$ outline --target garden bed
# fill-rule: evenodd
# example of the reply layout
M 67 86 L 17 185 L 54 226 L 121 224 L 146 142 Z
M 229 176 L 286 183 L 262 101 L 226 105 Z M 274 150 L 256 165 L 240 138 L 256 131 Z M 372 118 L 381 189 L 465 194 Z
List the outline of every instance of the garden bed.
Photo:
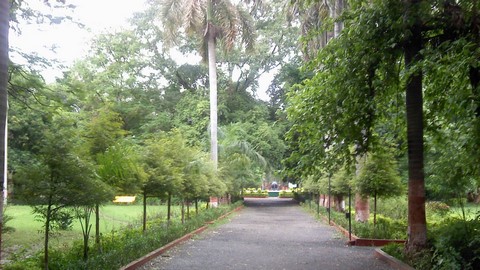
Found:
M 377 239 L 365 238 L 361 238 L 353 234 L 349 234 L 351 233 L 346 229 L 332 221 L 330 221 L 330 225 L 333 226 L 346 237 L 349 238 L 348 244 L 354 246 L 373 246 L 378 247 L 386 245 L 390 243 L 405 243 L 406 241 L 407 240 L 395 239 Z M 327 223 L 329 221 L 324 218 Z
M 246 188 L 245 190 L 244 188 L 242 194 L 243 198 L 265 198 L 269 197 L 269 193 L 267 190 L 263 190 L 259 188 Z

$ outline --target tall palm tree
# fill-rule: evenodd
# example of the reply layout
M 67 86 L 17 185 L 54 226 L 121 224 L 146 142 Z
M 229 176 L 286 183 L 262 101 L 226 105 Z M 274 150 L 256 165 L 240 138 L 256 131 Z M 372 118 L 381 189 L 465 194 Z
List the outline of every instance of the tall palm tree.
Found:
M 248 12 L 239 5 L 236 6 L 227 0 L 186 0 L 182 1 L 172 0 L 156 0 L 160 5 L 160 18 L 165 28 L 165 32 L 167 40 L 176 41 L 181 31 L 200 40 L 201 46 L 200 53 L 208 60 L 209 76 L 210 100 L 210 124 L 211 158 L 214 164 L 216 170 L 218 166 L 217 118 L 217 83 L 216 60 L 216 47 L 217 41 L 221 42 L 225 50 L 231 49 L 235 44 L 236 40 L 239 36 L 246 49 L 253 49 L 254 35 L 254 31 L 253 22 Z
M 0 0 L 0 133 L 0 165 L 2 178 L 0 182 L 2 198 L 0 198 L 0 244 L 1 242 L 1 230 L 3 226 L 3 207 L 4 199 L 3 201 L 4 180 L 6 167 L 5 164 L 6 151 L 5 146 L 5 131 L 7 119 L 7 93 L 8 71 L 8 64 L 9 60 L 8 55 L 8 50 L 9 46 L 8 43 L 9 21 L 9 0 Z M 0 257 L 1 255 L 1 244 L 0 246 Z
M 329 31 L 322 29 L 330 16 L 332 11 L 329 4 L 329 0 L 314 1 L 296 0 L 292 0 L 288 9 L 287 10 L 287 20 L 290 21 L 299 20 L 301 25 L 301 36 L 306 39 L 302 48 L 303 58 L 307 61 L 314 57 L 321 48 L 325 47 L 327 43 L 332 37 Z M 317 35 L 312 35 L 312 33 L 320 33 Z

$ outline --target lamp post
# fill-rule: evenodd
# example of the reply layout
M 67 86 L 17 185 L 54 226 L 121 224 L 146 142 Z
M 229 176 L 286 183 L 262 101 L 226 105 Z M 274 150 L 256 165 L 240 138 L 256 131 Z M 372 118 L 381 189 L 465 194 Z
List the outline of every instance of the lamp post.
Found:
M 328 206 L 327 210 L 328 212 L 328 222 L 330 226 L 331 220 L 331 174 L 329 174 L 328 183 Z
M 351 241 L 351 188 L 349 188 L 348 197 L 349 195 L 349 210 L 348 214 L 349 222 L 349 241 Z

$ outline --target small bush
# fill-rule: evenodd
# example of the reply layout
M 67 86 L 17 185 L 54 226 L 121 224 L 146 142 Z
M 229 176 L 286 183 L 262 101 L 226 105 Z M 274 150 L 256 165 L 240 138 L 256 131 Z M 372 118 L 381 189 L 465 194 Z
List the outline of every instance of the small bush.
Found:
M 379 198 L 377 205 L 377 212 L 387 217 L 394 219 L 399 219 L 406 220 L 408 213 L 408 205 L 406 196 L 395 196 L 397 197 L 383 198 Z M 370 204 L 372 214 L 373 212 L 373 203 Z
M 11 220 L 13 219 L 13 217 L 7 214 L 6 215 L 4 210 L 3 218 L 2 231 L 3 233 L 7 233 L 14 232 L 15 230 L 15 228 L 11 227 L 8 225 Z
M 392 256 L 401 261 L 404 261 L 405 259 L 404 252 L 404 248 L 405 248 L 404 244 L 396 243 L 390 243 L 381 248 L 384 252 Z
M 406 231 L 407 233 L 407 226 L 406 221 L 402 220 L 395 220 L 381 215 L 377 215 L 377 222 L 375 230 L 375 234 L 374 237 L 380 239 L 407 239 Z
M 279 197 L 282 198 L 292 198 L 294 197 L 294 193 L 291 191 L 289 191 L 283 190 L 279 192 Z
M 457 219 L 453 218 L 445 220 L 442 225 L 435 228 L 432 233 L 435 237 L 433 243 L 435 250 L 433 259 L 436 269 L 480 269 L 480 215 L 476 219 L 468 220 Z
M 268 192 L 267 190 L 263 190 L 260 188 L 245 188 L 247 189 L 243 189 L 243 193 L 244 197 L 268 197 Z

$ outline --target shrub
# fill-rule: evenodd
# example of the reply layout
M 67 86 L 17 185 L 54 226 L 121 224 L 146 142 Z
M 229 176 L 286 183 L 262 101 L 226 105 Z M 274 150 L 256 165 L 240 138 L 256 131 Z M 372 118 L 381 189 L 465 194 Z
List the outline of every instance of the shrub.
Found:
M 83 260 L 83 243 L 80 241 L 75 242 L 72 247 L 67 250 L 55 249 L 50 252 L 50 262 L 49 269 L 117 269 L 142 256 L 202 226 L 205 222 L 214 220 L 239 205 L 234 203 L 233 205 L 223 206 L 202 211 L 199 214 L 188 220 L 183 224 L 178 220 L 172 220 L 168 226 L 164 220 L 156 220 L 150 224 L 149 228 L 145 233 L 138 227 L 133 226 L 124 228 L 120 231 L 113 231 L 107 235 L 103 235 L 101 241 L 101 248 L 95 246 L 90 248 L 88 260 Z M 10 264 L 4 266 L 4 270 L 28 269 L 41 269 L 41 252 L 37 258 L 32 258 L 20 261 L 16 261 Z
M 352 210 L 352 233 L 362 238 L 390 239 L 406 239 L 407 225 L 407 221 L 402 219 L 392 219 L 379 214 L 377 217 L 377 225 L 376 230 L 374 233 L 373 219 L 370 219 L 369 222 L 354 222 L 354 213 Z M 345 213 L 331 211 L 331 217 L 334 222 L 338 225 L 346 229 L 348 228 L 348 218 L 346 218 Z M 326 214 L 326 211 L 322 211 L 322 215 Z M 303 203 L 304 207 L 308 207 L 308 205 Z
M 260 188 L 245 188 L 247 189 L 243 189 L 243 193 L 244 197 L 268 197 L 268 192 L 267 190 L 263 190 Z
M 383 251 L 401 261 L 404 261 L 405 259 L 404 252 L 404 248 L 405 248 L 404 244 L 396 243 L 389 243 L 381 248 Z
M 291 191 L 289 191 L 283 190 L 279 192 L 279 197 L 282 198 L 292 198 L 294 197 L 294 193 Z
M 3 218 L 2 231 L 3 233 L 7 233 L 14 232 L 15 230 L 15 228 L 11 227 L 8 225 L 9 223 L 13 218 L 13 217 L 7 214 L 6 215 L 4 210 Z
M 480 269 L 480 214 L 477 218 L 470 220 L 465 220 L 453 218 L 446 219 L 441 226 L 434 228 L 432 233 L 434 236 L 433 244 L 435 250 L 433 259 L 436 269 Z
M 407 198 L 406 196 L 395 196 L 397 197 L 385 198 L 380 198 L 377 207 L 377 212 L 384 216 L 394 219 L 398 219 L 407 220 L 408 211 Z M 373 208 L 373 202 L 369 207 Z
M 407 226 L 406 221 L 402 220 L 393 219 L 379 215 L 377 218 L 377 223 L 376 227 L 375 232 L 372 236 L 379 239 L 407 239 L 406 231 L 407 233 Z

